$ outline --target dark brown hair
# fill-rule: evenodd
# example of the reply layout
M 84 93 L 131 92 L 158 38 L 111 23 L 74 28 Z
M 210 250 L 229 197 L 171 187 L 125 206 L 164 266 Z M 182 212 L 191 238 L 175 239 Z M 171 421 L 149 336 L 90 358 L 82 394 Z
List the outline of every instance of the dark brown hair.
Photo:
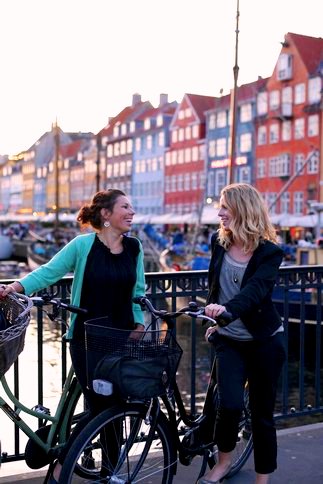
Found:
M 102 226 L 102 222 L 101 209 L 103 208 L 108 209 L 111 213 L 117 200 L 120 196 L 125 196 L 124 192 L 118 189 L 109 189 L 107 190 L 98 192 L 94 195 L 90 204 L 86 204 L 82 206 L 78 213 L 77 220 L 82 226 L 86 226 L 91 225 L 95 229 L 99 230 Z

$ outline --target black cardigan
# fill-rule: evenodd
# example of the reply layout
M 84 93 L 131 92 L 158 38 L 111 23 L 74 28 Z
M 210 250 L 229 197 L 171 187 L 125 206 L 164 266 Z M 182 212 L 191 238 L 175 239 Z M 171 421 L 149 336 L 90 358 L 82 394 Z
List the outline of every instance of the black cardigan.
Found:
M 248 263 L 241 284 L 241 289 L 239 293 L 231 299 L 223 304 L 229 312 L 231 312 L 235 319 L 241 318 L 246 327 L 255 339 L 262 339 L 271 335 L 278 329 L 281 324 L 281 319 L 272 301 L 272 293 L 279 269 L 283 256 L 283 251 L 275 244 L 269 241 L 264 241 L 259 244 Z M 219 278 L 225 252 L 225 249 L 220 245 L 216 234 L 214 234 L 211 241 L 212 253 L 208 274 L 209 292 L 207 299 L 207 304 L 217 302 L 219 290 Z

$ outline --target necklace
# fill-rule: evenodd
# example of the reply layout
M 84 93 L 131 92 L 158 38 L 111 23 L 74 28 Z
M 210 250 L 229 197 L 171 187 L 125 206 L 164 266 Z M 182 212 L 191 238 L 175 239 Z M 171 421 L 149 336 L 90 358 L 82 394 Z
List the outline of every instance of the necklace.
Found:
M 239 283 L 238 273 L 235 271 L 233 273 L 233 282 L 237 284 Z

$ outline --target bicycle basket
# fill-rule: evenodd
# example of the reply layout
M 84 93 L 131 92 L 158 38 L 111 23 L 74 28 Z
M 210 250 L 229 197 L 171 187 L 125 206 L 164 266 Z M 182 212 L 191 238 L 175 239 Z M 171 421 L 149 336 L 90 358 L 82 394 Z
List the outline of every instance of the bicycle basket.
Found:
M 0 309 L 5 320 L 6 324 L 6 328 L 0 331 L 0 379 L 4 375 L 16 360 L 18 356 L 22 351 L 24 347 L 25 336 L 26 330 L 30 320 L 30 310 L 32 306 L 32 301 L 28 297 L 11 293 L 5 298 L 0 300 Z
M 143 399 L 159 396 L 165 393 L 168 386 L 176 374 L 182 353 L 181 348 L 170 331 L 146 331 L 141 334 L 139 339 L 133 339 L 134 331 L 122 330 L 100 325 L 96 320 L 85 322 L 88 385 L 92 389 L 96 388 L 97 382 L 108 382 L 113 384 L 113 391 L 125 398 L 129 397 Z

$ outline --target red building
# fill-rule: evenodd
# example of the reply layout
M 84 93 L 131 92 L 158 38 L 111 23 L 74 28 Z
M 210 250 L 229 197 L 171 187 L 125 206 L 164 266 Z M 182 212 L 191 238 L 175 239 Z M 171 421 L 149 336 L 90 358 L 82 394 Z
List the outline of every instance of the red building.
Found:
M 206 156 L 205 152 L 206 142 L 205 138 L 206 132 L 206 121 L 205 112 L 215 107 L 216 98 L 214 97 L 191 94 L 185 94 L 175 113 L 170 126 L 171 137 L 170 138 L 170 148 L 166 151 L 165 164 L 165 212 L 171 212 L 180 214 L 197 212 L 204 201 L 206 170 Z
M 257 188 L 263 193 L 271 210 L 272 214 L 282 214 L 305 215 L 310 207 L 310 201 L 323 201 L 320 191 L 320 182 L 323 173 L 321 152 L 322 148 L 322 108 L 323 39 L 288 33 L 282 45 L 282 49 L 273 72 L 267 83 L 266 89 L 259 93 L 257 98 L 256 139 L 256 168 L 255 179 Z

